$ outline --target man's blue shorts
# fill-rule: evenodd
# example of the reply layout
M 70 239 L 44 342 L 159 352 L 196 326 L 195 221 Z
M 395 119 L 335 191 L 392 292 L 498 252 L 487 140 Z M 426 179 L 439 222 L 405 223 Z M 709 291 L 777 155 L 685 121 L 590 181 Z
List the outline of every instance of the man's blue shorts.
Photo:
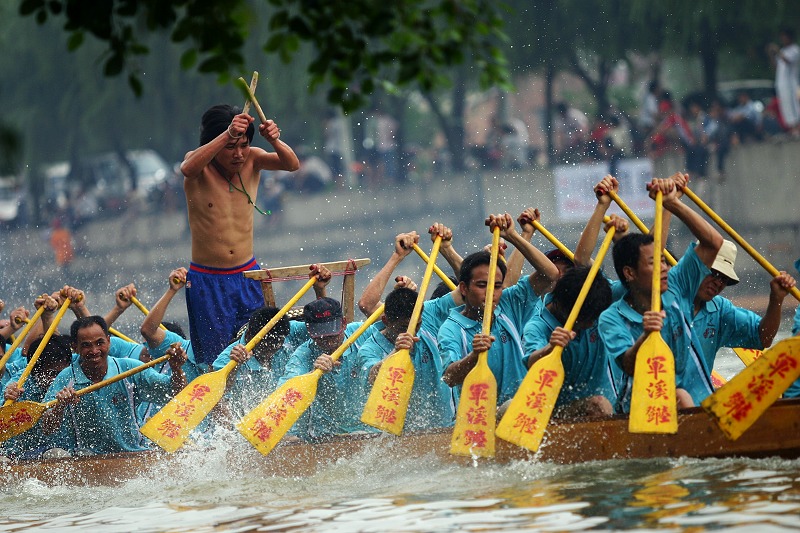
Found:
M 190 263 L 186 286 L 186 299 L 191 341 L 197 363 L 211 365 L 217 356 L 230 342 L 238 330 L 249 318 L 253 311 L 264 306 L 263 294 L 258 281 L 244 277 L 243 272 L 260 268 L 254 257 L 245 264 L 230 268 L 217 268 Z

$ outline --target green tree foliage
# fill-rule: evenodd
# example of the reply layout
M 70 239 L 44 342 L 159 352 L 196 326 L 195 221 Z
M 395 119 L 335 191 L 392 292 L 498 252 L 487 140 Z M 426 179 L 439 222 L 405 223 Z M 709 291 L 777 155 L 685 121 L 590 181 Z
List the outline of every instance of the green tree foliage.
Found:
M 264 44 L 265 51 L 279 55 L 284 62 L 292 61 L 303 43 L 310 43 L 314 55 L 308 67 L 312 87 L 325 83 L 329 102 L 350 111 L 364 105 L 376 87 L 376 79 L 398 85 L 418 84 L 424 91 L 446 85 L 448 80 L 441 72 L 444 67 L 469 61 L 483 87 L 509 82 L 500 44 L 503 40 L 501 4 L 492 0 L 422 0 L 323 2 L 315 0 L 268 0 L 270 5 L 269 34 Z M 129 84 L 137 94 L 142 93 L 142 77 L 131 67 L 132 59 L 150 53 L 145 35 L 156 30 L 170 30 L 172 41 L 187 46 L 180 62 L 184 68 L 228 76 L 244 70 L 243 48 L 248 36 L 254 4 L 243 0 L 216 2 L 205 0 L 107 0 L 96 2 L 77 0 L 20 0 L 19 12 L 44 24 L 52 16 L 64 18 L 70 50 L 82 46 L 85 34 L 91 34 L 107 46 L 103 69 L 105 76 L 116 76 L 126 72 Z

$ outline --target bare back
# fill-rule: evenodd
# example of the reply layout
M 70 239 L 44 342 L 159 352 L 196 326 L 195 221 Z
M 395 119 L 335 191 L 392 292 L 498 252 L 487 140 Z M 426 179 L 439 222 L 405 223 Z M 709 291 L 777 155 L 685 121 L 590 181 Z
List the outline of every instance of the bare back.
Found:
M 228 181 L 213 164 L 207 165 L 198 177 L 184 177 L 184 189 L 186 197 L 192 245 L 192 262 L 206 266 L 221 268 L 230 268 L 246 263 L 254 256 L 253 236 L 254 208 L 248 199 L 247 193 L 254 204 L 256 203 L 260 174 L 254 168 L 254 161 L 267 153 L 258 147 L 251 147 L 251 152 L 240 172 Z

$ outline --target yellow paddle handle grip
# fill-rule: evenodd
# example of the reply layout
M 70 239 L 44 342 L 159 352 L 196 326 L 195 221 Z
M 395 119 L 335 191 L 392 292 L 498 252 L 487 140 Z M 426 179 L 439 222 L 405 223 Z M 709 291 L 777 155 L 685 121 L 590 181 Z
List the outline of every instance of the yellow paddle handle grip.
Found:
M 108 329 L 110 334 L 111 334 L 119 338 L 124 341 L 135 344 L 139 344 L 139 343 L 114 328 L 110 327 Z
M 130 299 L 134 306 L 135 306 L 146 316 L 148 316 L 150 311 L 133 295 Z M 165 331 L 167 330 L 163 324 L 159 324 L 159 328 Z M 121 295 L 120 297 L 124 299 Z
M 499 250 L 500 228 L 495 226 L 492 233 L 492 241 L 488 280 L 485 298 L 483 314 L 482 333 L 488 335 L 491 330 L 491 326 L 493 311 L 494 288 L 496 277 L 497 265 Z
M 771 275 L 775 277 L 781 273 L 771 264 L 745 240 L 729 225 L 692 191 L 688 187 L 684 187 L 683 192 L 735 241 L 757 262 Z M 797 287 L 793 287 L 789 292 L 800 302 L 800 291 Z
M 45 310 L 45 306 L 41 306 L 35 313 L 31 319 L 27 320 L 27 323 L 13 341 L 11 345 L 0 360 L 0 374 L 2 374 L 7 362 L 10 358 L 15 350 L 18 348 L 22 341 L 36 322 L 41 316 Z
M 618 204 L 618 205 L 639 230 L 644 234 L 649 234 L 650 230 L 618 195 L 612 191 L 607 192 L 614 202 Z M 672 266 L 676 265 L 677 263 L 676 259 L 666 250 L 662 250 L 667 262 Z
M 456 289 L 458 287 L 452 281 L 434 262 L 433 270 L 448 287 L 451 291 Z M 413 246 L 414 251 L 427 263 L 430 265 L 431 261 L 428 255 L 415 243 Z
M 531 223 L 537 231 L 538 231 L 549 241 L 566 256 L 572 261 L 574 261 L 574 255 L 572 251 L 568 248 L 558 239 L 551 233 L 538 221 L 532 221 Z
M 653 269 L 651 291 L 651 310 L 656 311 L 660 311 L 661 307 L 661 261 L 662 241 L 663 205 L 663 193 L 659 190 L 656 195 L 655 204 L 655 211 L 653 235 L 654 252 L 653 253 Z
M 412 334 L 416 333 L 417 325 L 422 311 L 426 293 L 433 273 L 433 269 L 438 253 L 442 238 L 438 234 L 433 243 L 429 261 L 428 261 L 418 293 L 417 299 L 409 321 L 407 332 Z
M 58 312 L 54 318 L 52 323 L 45 333 L 33 355 L 31 356 L 27 365 L 23 371 L 17 383 L 21 388 L 29 376 L 32 369 L 41 354 L 52 336 L 56 330 L 59 323 L 71 303 L 70 299 L 66 298 Z M 32 319 L 29 324 L 33 323 Z M 6 404 L 11 403 L 9 400 Z M 43 305 L 40 309 L 43 309 Z

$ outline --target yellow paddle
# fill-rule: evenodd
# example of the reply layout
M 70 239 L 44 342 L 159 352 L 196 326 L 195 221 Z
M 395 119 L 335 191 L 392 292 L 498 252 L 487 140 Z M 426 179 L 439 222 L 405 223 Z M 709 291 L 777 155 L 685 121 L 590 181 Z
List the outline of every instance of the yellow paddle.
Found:
M 362 413 L 361 421 L 378 429 L 397 435 L 402 433 L 415 376 L 415 370 L 409 350 L 398 350 L 385 359 L 382 363 Z M 407 329 L 408 334 L 416 334 L 417 327 L 441 242 L 441 236 L 436 236 L 432 249 Z
M 17 349 L 32 327 L 41 316 L 45 310 L 45 306 L 41 305 L 37 310 L 31 319 L 27 320 L 27 323 L 13 341 L 12 344 L 0 359 L 0 374 L 1 376 L 7 362 L 10 358 L 15 350 Z
M 751 365 L 756 359 L 760 358 L 763 354 L 762 350 L 755 349 L 739 348 L 733 348 L 733 350 L 745 366 Z
M 238 81 L 243 92 L 247 99 L 251 102 L 253 106 L 256 110 L 262 123 L 266 123 L 267 119 L 259 103 L 250 87 L 247 83 L 244 78 L 240 77 L 236 80 Z
M 135 296 L 131 296 L 131 301 L 145 316 L 149 315 L 149 311 Z M 168 329 L 162 324 L 159 324 L 159 328 L 160 328 L 165 331 Z
M 434 263 L 433 266 L 433 270 L 448 287 L 451 291 L 456 289 L 457 287 L 447 275 Z M 416 244 L 413 244 L 413 248 L 418 255 L 427 263 L 430 265 L 431 261 L 427 254 Z
M 556 345 L 549 354 L 536 361 L 527 373 L 496 430 L 497 437 L 535 452 L 539 447 L 564 381 L 564 368 L 562 362 L 563 347 Z M 605 237 L 597 256 L 590 269 L 582 288 L 564 325 L 565 330 L 572 330 L 580 311 L 614 236 L 615 228 L 611 227 Z
M 773 277 L 780 275 L 780 272 L 771 264 L 745 240 L 729 225 L 723 220 L 704 202 L 692 191 L 688 187 L 684 187 L 683 192 L 703 211 L 749 254 L 758 263 Z M 800 302 L 800 289 L 793 287 L 789 292 Z
M 566 256 L 572 261 L 574 258 L 574 254 L 560 241 L 551 233 L 538 221 L 534 219 L 531 223 L 537 231 L 538 231 L 554 245 L 558 249 Z
M 231 360 L 220 370 L 200 375 L 190 383 L 159 411 L 155 414 L 140 428 L 140 432 L 168 452 L 172 453 L 184 444 L 192 430 L 198 426 L 221 399 L 225 391 L 228 377 L 237 365 L 236 361 Z M 266 325 L 246 344 L 245 349 L 250 352 L 274 326 L 317 281 L 317 276 L 312 276 L 300 291 L 286 303 Z
M 486 457 L 495 457 L 495 438 L 497 387 L 496 380 L 488 364 L 488 355 L 485 350 L 479 354 L 476 365 L 464 379 L 451 442 L 450 454 Z M 490 334 L 493 315 L 494 290 L 499 250 L 500 228 L 494 227 L 491 254 L 483 313 L 482 334 Z
M 677 413 L 674 357 L 669 347 L 663 339 L 660 331 L 654 331 L 649 333 L 636 355 L 629 422 L 629 431 L 635 433 L 677 433 Z M 654 241 L 653 272 L 651 292 L 651 311 L 661 311 L 661 285 L 662 215 L 663 193 L 658 190 L 656 198 L 656 208 L 653 235 Z
M 291 378 L 239 421 L 236 428 L 262 455 L 267 455 L 279 442 L 315 399 L 319 380 L 322 375 L 321 369 L 315 369 L 311 372 Z M 380 305 L 366 321 L 330 355 L 334 362 L 338 360 L 345 351 L 373 324 L 380 318 L 384 310 L 384 305 Z
M 619 196 L 613 191 L 608 191 L 607 193 L 612 199 L 616 203 L 643 234 L 649 234 L 649 229 Z M 667 261 L 672 267 L 678 263 L 673 256 L 664 248 L 663 253 Z M 661 241 L 661 237 L 659 235 L 659 242 Z
M 800 377 L 800 337 L 792 337 L 783 340 L 767 350 L 756 360 L 702 402 L 702 406 L 717 422 L 723 433 L 731 440 L 736 440 L 754 423 L 769 406 L 777 400 L 790 385 Z
M 69 298 L 65 298 L 58 312 L 43 337 L 34 353 L 30 358 L 28 363 L 17 381 L 17 385 L 21 388 L 24 384 L 31 372 L 33 367 L 44 350 L 49 340 L 55 332 L 60 321 L 67 310 L 71 302 Z M 3 407 L 10 405 L 14 401 L 9 399 L 4 402 Z M 43 304 L 40 309 L 44 308 Z
M 44 412 L 57 404 L 57 400 L 52 400 L 46 403 L 27 401 L 16 402 L 10 405 L 0 408 L 0 443 L 5 441 L 28 430 L 36 424 Z M 98 382 L 76 392 L 77 397 L 97 390 L 105 386 L 129 377 L 146 369 L 166 361 L 171 356 L 169 354 L 121 373 L 111 378 Z

